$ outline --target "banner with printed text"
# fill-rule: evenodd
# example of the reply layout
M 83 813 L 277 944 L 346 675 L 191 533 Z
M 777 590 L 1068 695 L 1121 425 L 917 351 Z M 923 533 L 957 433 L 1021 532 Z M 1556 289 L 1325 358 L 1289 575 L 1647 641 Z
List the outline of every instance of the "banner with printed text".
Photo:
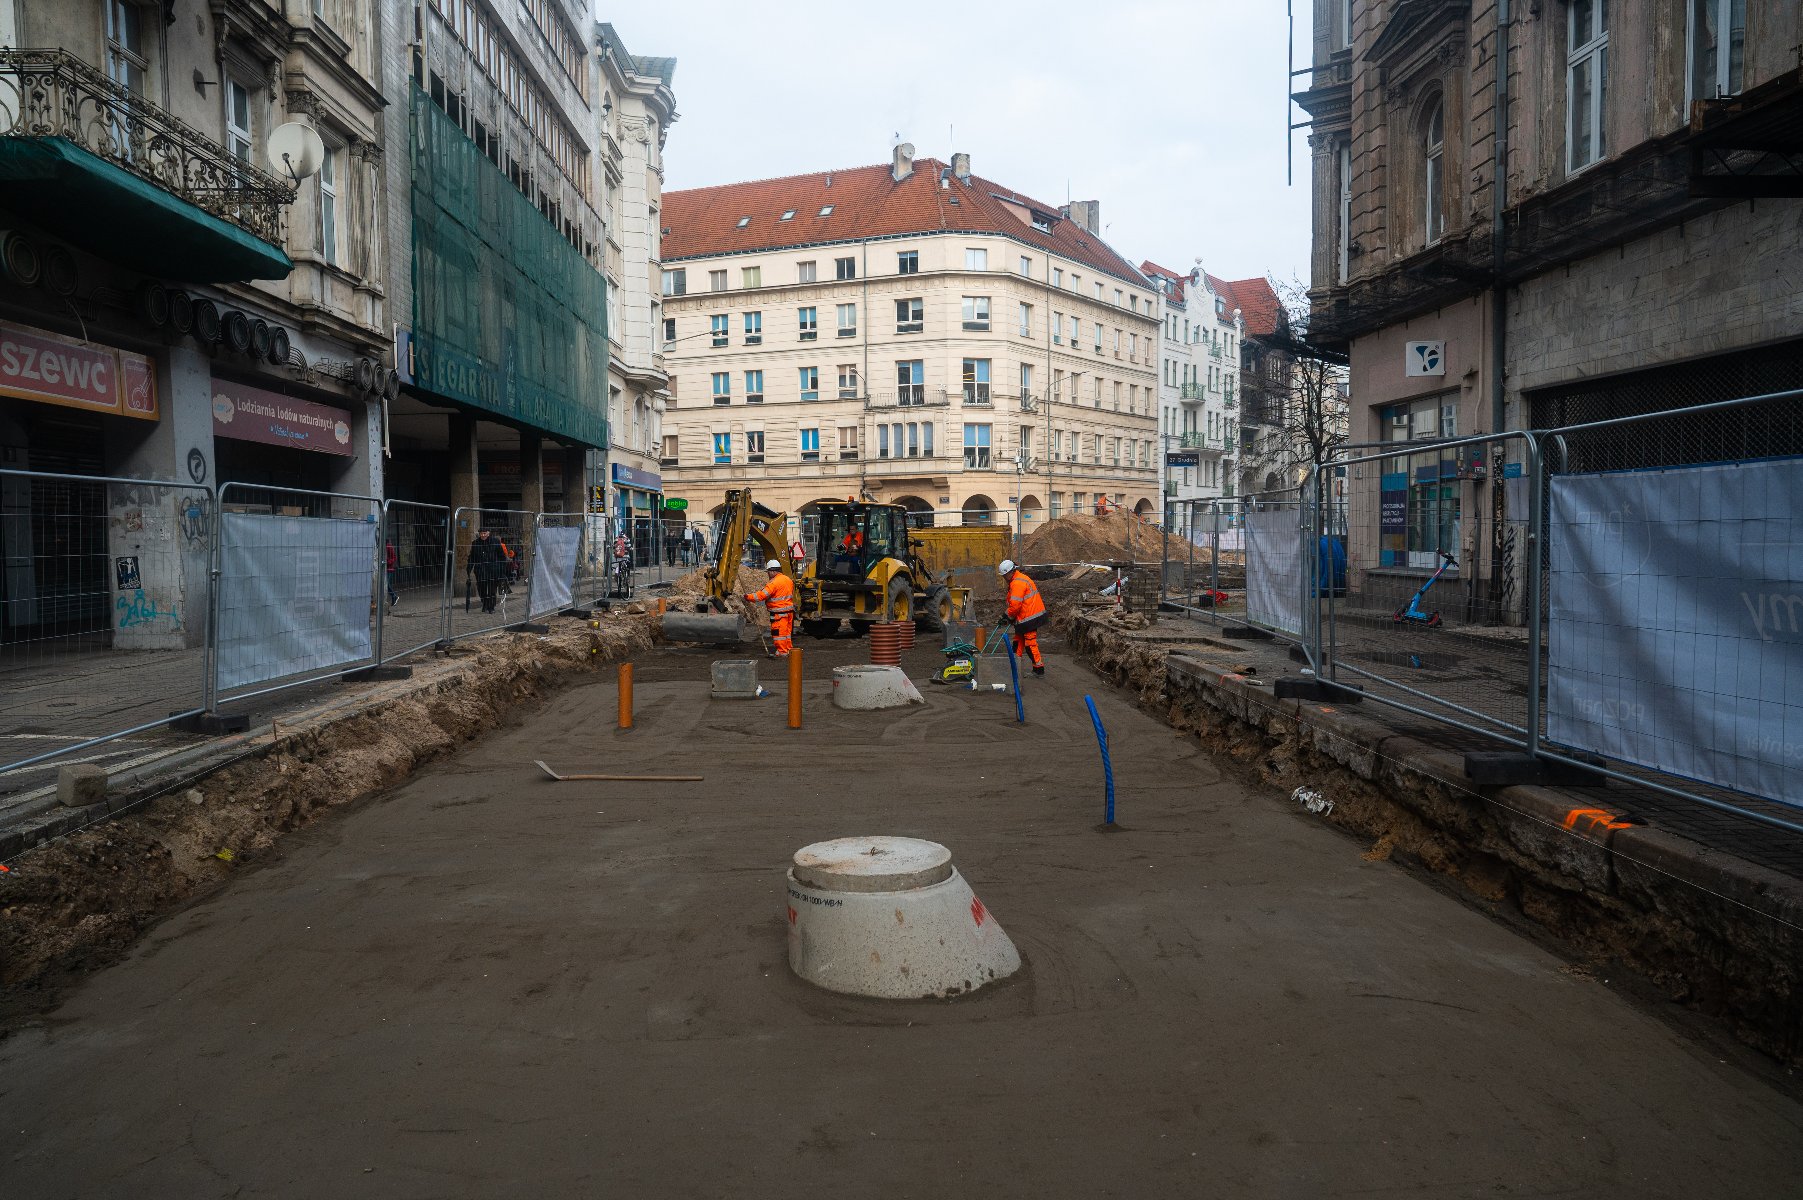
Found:
M 1551 480 L 1548 734 L 1556 742 L 1739 791 L 1803 806 L 1803 460 L 1791 459 L 1646 471 L 1558 477 Z

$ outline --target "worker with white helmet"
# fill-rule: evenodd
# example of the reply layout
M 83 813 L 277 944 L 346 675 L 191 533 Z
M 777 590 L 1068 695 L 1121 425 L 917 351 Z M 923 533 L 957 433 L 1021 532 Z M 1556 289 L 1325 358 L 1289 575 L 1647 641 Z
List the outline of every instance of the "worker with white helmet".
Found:
M 1011 644 L 1012 653 L 1018 656 L 1025 650 L 1031 661 L 1034 675 L 1044 675 L 1044 667 L 1036 632 L 1048 619 L 1047 610 L 1035 584 L 1011 559 L 1005 559 L 998 565 L 998 572 L 1006 582 L 1007 594 L 1004 621 L 1014 629 Z
M 766 587 L 754 593 L 746 594 L 745 599 L 751 603 L 764 603 L 770 616 L 772 636 L 777 657 L 787 657 L 791 652 L 795 610 L 795 583 L 782 572 L 782 565 L 777 559 L 769 559 L 765 565 L 769 581 Z

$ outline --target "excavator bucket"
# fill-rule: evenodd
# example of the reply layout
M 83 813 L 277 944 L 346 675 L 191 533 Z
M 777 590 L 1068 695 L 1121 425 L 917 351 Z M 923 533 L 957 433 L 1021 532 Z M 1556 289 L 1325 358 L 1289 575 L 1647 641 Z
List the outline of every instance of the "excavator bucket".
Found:
M 661 632 L 665 640 L 676 642 L 692 642 L 711 645 L 733 645 L 743 641 L 745 637 L 744 619 L 739 614 L 710 612 L 706 613 L 669 610 L 663 615 Z

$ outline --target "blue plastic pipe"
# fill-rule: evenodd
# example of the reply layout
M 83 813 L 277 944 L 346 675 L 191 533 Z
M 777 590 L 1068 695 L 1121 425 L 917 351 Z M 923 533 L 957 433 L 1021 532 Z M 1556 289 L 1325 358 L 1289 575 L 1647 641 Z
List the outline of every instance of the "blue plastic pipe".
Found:
M 1105 779 L 1106 794 L 1105 807 L 1105 824 L 1112 826 L 1115 822 L 1115 796 L 1107 737 L 1104 726 L 1092 697 L 1085 695 L 1085 702 L 1093 723 L 1098 743 Z
M 1005 644 L 1010 664 L 1012 687 L 1017 709 L 1017 723 L 1024 723 L 1024 705 L 1021 694 L 1017 657 L 1011 638 Z

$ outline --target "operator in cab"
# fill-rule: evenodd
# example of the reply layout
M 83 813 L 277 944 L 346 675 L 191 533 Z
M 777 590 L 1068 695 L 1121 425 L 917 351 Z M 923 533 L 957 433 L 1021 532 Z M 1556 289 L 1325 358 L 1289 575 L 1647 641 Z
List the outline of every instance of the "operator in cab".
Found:
M 766 587 L 754 593 L 746 594 L 745 599 L 751 603 L 764 603 L 769 614 L 776 657 L 786 657 L 791 653 L 795 611 L 795 584 L 789 577 L 784 575 L 779 560 L 771 559 L 764 565 L 769 579 Z
M 1031 659 L 1033 673 L 1039 677 L 1045 673 L 1036 631 L 1047 621 L 1047 610 L 1035 584 L 1011 559 L 1003 559 L 997 570 L 1005 581 L 1007 592 L 1004 621 L 1012 627 L 1012 653 L 1018 657 L 1024 650 Z

